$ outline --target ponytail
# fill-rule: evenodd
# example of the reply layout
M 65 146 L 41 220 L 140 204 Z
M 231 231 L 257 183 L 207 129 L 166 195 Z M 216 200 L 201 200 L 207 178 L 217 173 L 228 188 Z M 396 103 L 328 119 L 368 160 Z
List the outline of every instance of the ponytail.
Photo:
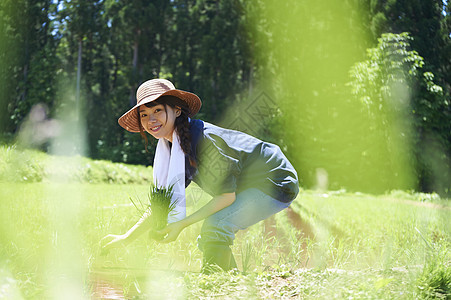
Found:
M 175 129 L 179 137 L 181 147 L 184 153 L 188 156 L 189 160 L 191 166 L 196 167 L 197 167 L 197 165 L 192 152 L 191 143 L 191 134 L 189 128 L 190 125 L 189 122 L 186 110 L 182 109 L 181 114 L 180 116 L 176 118 L 175 123 Z

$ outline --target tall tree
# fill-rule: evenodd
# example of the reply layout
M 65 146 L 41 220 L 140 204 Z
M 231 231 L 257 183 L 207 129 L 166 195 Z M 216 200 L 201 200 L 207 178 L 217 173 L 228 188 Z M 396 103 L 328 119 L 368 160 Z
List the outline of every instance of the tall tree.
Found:
M 109 130 L 101 130 L 97 141 L 92 141 L 94 157 L 107 157 L 111 159 L 135 163 L 151 163 L 151 155 L 145 153 L 139 135 L 127 133 L 117 125 L 117 118 L 126 110 L 136 103 L 135 95 L 137 86 L 143 81 L 160 75 L 164 68 L 168 36 L 167 32 L 172 29 L 170 25 L 172 8 L 169 0 L 147 2 L 123 1 L 105 1 L 105 12 L 102 17 L 106 32 L 102 59 L 106 64 L 103 71 L 108 79 L 105 83 L 107 87 L 102 96 L 105 100 L 103 110 L 105 114 L 102 127 L 108 126 Z
M 444 34 L 445 18 L 444 11 L 449 4 L 447 1 L 439 0 L 423 0 L 419 1 L 399 0 L 372 0 L 370 7 L 370 22 L 374 40 L 375 40 L 383 33 L 396 33 L 409 32 L 413 39 L 411 43 L 412 47 L 428 62 L 426 69 L 437 75 L 437 81 L 443 86 L 448 86 L 450 82 L 449 72 L 446 71 L 446 45 L 450 43 L 451 36 Z
M 384 32 L 392 32 L 396 33 L 409 32 L 412 37 L 411 46 L 425 59 L 425 70 L 435 74 L 435 81 L 444 88 L 442 96 L 432 98 L 425 94 L 426 89 L 417 89 L 411 97 L 417 112 L 421 115 L 427 111 L 424 120 L 418 122 L 417 129 L 423 139 L 428 141 L 430 146 L 442 150 L 436 150 L 442 153 L 451 153 L 451 129 L 445 125 L 450 123 L 451 113 L 451 79 L 450 75 L 451 65 L 451 41 L 449 19 L 449 1 L 435 0 L 412 1 L 402 0 L 379 0 L 371 2 L 371 21 L 373 33 L 375 38 Z M 422 188 L 428 190 L 434 185 L 432 177 L 432 159 L 427 162 L 423 159 L 419 161 L 421 172 Z M 450 159 L 447 155 L 434 159 L 438 165 L 451 167 Z M 424 153 L 426 144 L 421 147 Z M 437 189 L 443 190 L 443 186 Z M 448 170 L 441 173 L 448 173 Z
M 57 60 L 55 53 L 57 41 L 52 34 L 53 23 L 50 18 L 54 12 L 55 4 L 50 0 L 28 1 L 24 0 L 14 1 L 4 0 L 0 5 L 0 13 L 2 17 L 2 46 L 5 47 L 1 55 L 3 60 L 1 73 L 2 83 L 7 91 L 3 96 L 2 102 L 7 106 L 5 118 L 5 124 L 8 131 L 14 131 L 21 123 L 33 105 L 39 102 L 51 106 L 55 95 L 55 88 L 54 83 L 57 65 Z
M 425 60 L 409 47 L 411 39 L 407 33 L 397 34 L 383 34 L 376 47 L 368 50 L 368 60 L 356 64 L 351 70 L 353 93 L 363 106 L 362 114 L 368 119 L 371 125 L 364 136 L 366 158 L 377 157 L 380 166 L 377 170 L 379 180 L 389 180 L 383 185 L 393 188 L 401 188 L 408 189 L 410 180 L 410 188 L 420 188 L 424 190 L 437 192 L 444 194 L 448 193 L 446 183 L 450 181 L 451 175 L 451 165 L 445 151 L 443 137 L 439 134 L 451 130 L 450 126 L 442 114 L 437 115 L 448 107 L 443 97 L 443 89 L 434 83 L 434 75 L 430 72 L 425 72 Z M 370 170 L 370 161 L 363 161 L 363 169 Z M 434 127 L 437 134 L 430 134 Z M 371 184 L 378 184 L 375 179 Z M 420 101 L 412 101 L 420 97 Z
M 76 67 L 76 77 L 75 106 L 79 112 L 80 107 L 80 95 L 83 54 L 83 42 L 92 43 L 92 35 L 98 32 L 98 18 L 95 17 L 99 14 L 97 1 L 87 1 L 83 0 L 69 1 L 66 0 L 61 3 L 62 8 L 59 13 L 60 21 L 63 26 L 60 28 L 65 28 L 63 32 L 61 32 L 64 38 L 68 41 L 69 49 L 66 49 L 71 53 L 70 57 L 76 57 Z
M 106 6 L 108 10 L 109 21 L 117 34 L 119 34 L 129 49 L 128 51 L 132 51 L 132 59 L 130 62 L 130 88 L 129 103 L 131 107 L 135 102 L 135 94 L 137 86 L 143 79 L 143 66 L 146 59 L 151 53 L 145 51 L 158 43 L 156 36 L 162 37 L 162 33 L 164 33 L 165 18 L 169 5 L 169 1 L 165 0 L 155 1 L 147 1 L 142 0 L 138 1 L 107 1 Z
M 442 67 L 442 72 L 444 76 L 447 80 L 443 83 L 446 91 L 448 91 L 451 95 L 451 80 L 449 74 L 451 74 L 451 1 L 447 0 L 449 1 L 445 1 L 446 5 L 443 10 L 444 16 L 442 20 L 441 33 L 441 38 L 443 39 L 444 43 L 441 54 L 440 59 Z
M 240 25 L 244 12 L 240 1 L 205 1 L 173 1 L 175 19 L 174 24 L 177 29 L 171 33 L 170 54 L 167 61 L 175 82 L 179 86 L 189 90 L 201 92 L 200 96 L 205 100 L 202 112 L 203 116 L 210 120 L 219 119 L 226 106 L 226 99 L 233 102 L 235 94 L 247 87 L 247 83 L 242 80 L 243 70 L 248 72 L 246 53 L 247 42 L 244 38 L 244 31 Z

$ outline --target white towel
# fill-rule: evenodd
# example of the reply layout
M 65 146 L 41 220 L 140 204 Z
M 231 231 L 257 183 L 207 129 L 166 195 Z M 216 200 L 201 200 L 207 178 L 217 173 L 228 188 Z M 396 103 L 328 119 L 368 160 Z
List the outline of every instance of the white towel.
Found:
M 175 129 L 172 138 L 172 147 L 169 147 L 169 142 L 165 139 L 161 137 L 158 141 L 154 160 L 153 171 L 154 184 L 159 188 L 166 188 L 171 185 L 173 185 L 173 190 L 172 203 L 177 202 L 174 212 L 168 216 L 168 223 L 172 223 L 184 219 L 186 216 L 185 180 L 185 155 L 180 145 L 180 142 Z

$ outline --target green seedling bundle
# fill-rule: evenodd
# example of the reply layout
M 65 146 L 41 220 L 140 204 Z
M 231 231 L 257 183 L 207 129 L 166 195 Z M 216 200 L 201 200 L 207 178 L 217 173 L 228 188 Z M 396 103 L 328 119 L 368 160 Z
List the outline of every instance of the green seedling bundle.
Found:
M 168 218 L 174 211 L 176 205 L 176 201 L 172 201 L 173 191 L 173 187 L 172 185 L 166 188 L 158 188 L 156 185 L 152 184 L 150 188 L 146 202 L 141 201 L 138 197 L 137 200 L 130 199 L 133 204 L 138 211 L 141 218 L 148 216 L 148 220 L 150 227 L 149 237 L 155 239 L 162 239 L 162 236 L 158 235 L 156 232 L 166 227 L 168 222 Z

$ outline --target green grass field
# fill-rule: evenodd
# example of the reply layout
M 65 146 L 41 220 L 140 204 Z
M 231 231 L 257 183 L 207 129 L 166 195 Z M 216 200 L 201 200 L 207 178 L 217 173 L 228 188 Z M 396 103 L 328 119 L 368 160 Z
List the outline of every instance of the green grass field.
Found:
M 292 211 L 285 211 L 268 220 L 239 233 L 233 248 L 241 273 L 200 274 L 201 255 L 196 246 L 196 240 L 201 224 L 196 224 L 185 230 L 176 242 L 168 245 L 157 244 L 145 236 L 123 249 L 116 249 L 106 256 L 100 256 L 99 240 L 108 233 L 122 233 L 138 220 L 138 215 L 129 198 L 147 199 L 148 185 L 126 185 L 71 183 L 8 183 L 0 183 L 1 210 L 0 215 L 0 298 L 35 299 L 101 299 L 148 299 L 158 295 L 164 299 L 231 298 L 272 299 L 276 298 L 351 299 L 380 299 L 451 298 L 451 208 L 446 200 L 423 194 L 411 194 L 400 192 L 378 197 L 360 194 L 349 194 L 342 192 L 318 193 L 311 191 L 303 191 L 292 205 Z M 197 187 L 193 185 L 187 189 L 188 213 L 204 204 L 209 198 Z

